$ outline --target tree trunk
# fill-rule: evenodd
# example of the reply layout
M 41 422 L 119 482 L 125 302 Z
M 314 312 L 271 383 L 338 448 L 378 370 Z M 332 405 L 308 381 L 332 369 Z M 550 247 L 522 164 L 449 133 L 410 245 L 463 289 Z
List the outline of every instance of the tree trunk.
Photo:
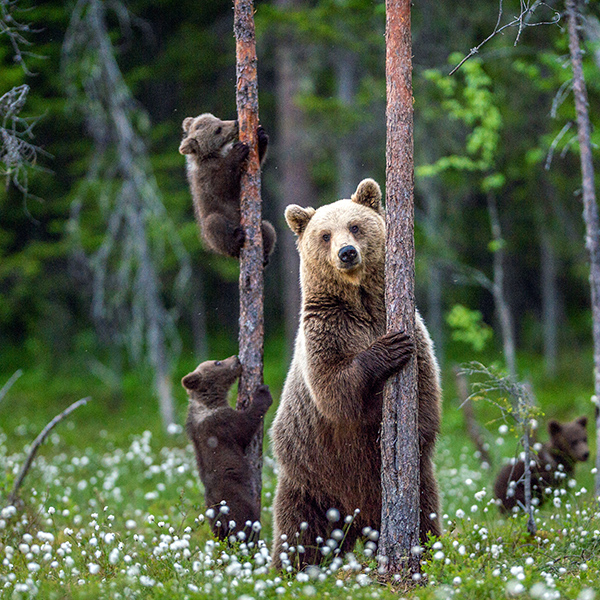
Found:
M 280 185 L 278 197 L 279 214 L 283 214 L 287 206 L 293 203 L 304 205 L 314 197 L 310 174 L 310 149 L 308 141 L 305 112 L 296 102 L 306 75 L 301 56 L 301 45 L 291 33 L 286 32 L 286 36 L 278 40 L 276 59 L 277 85 L 276 91 L 277 103 L 277 158 L 280 176 Z M 287 348 L 291 348 L 298 328 L 298 316 L 300 311 L 299 258 L 292 233 L 287 228 L 278 239 L 281 279 Z M 282 10 L 289 8 L 298 8 L 304 5 L 303 0 L 277 0 L 277 6 Z
M 414 203 L 412 61 L 410 0 L 386 0 L 386 76 L 387 98 L 386 201 L 386 260 L 385 264 L 387 325 L 388 330 L 403 330 L 414 338 L 415 325 L 414 276 Z M 414 355 L 404 369 L 387 381 L 384 393 L 381 441 L 382 465 L 382 519 L 379 552 L 386 562 L 388 575 L 401 574 L 405 576 L 419 571 L 419 556 L 410 550 L 419 545 L 419 511 L 420 467 L 417 422 L 417 363 Z
M 257 62 L 253 14 L 254 8 L 252 0 L 234 0 L 234 29 L 236 40 L 237 85 L 236 94 L 240 141 L 247 143 L 250 147 L 247 169 L 241 179 L 241 224 L 245 233 L 245 242 L 240 255 L 240 273 L 239 286 L 240 304 L 239 327 L 239 353 L 242 369 L 238 390 L 237 409 L 245 409 L 250 405 L 256 388 L 263 383 L 263 349 L 264 343 L 263 244 L 261 228 L 261 178 L 256 131 L 259 123 L 258 108 Z M 260 510 L 262 483 L 262 448 L 263 430 L 261 426 L 246 452 L 252 467 L 252 494 Z
M 488 210 L 493 241 L 496 246 L 493 250 L 493 296 L 501 331 L 505 360 L 509 375 L 515 382 L 517 375 L 513 320 L 504 292 L 504 255 L 502 233 L 495 199 L 490 192 L 487 196 Z
M 556 376 L 558 351 L 558 330 L 559 308 L 557 277 L 557 257 L 550 234 L 546 227 L 542 224 L 540 236 L 541 282 L 543 337 L 543 348 L 545 371 L 546 375 L 551 378 Z
M 356 76 L 357 60 L 354 53 L 346 49 L 339 49 L 335 55 L 334 62 L 337 90 L 337 100 L 346 107 L 351 106 L 354 100 L 354 95 L 357 88 Z M 353 136 L 345 134 L 341 136 L 340 142 L 336 150 L 337 176 L 338 187 L 337 198 L 349 198 L 356 188 L 356 168 L 354 152 Z
M 590 123 L 588 109 L 587 92 L 583 72 L 577 20 L 579 15 L 576 0 L 566 0 L 566 9 L 568 21 L 569 45 L 573 75 L 573 89 L 577 119 L 581 166 L 584 210 L 583 214 L 586 227 L 586 247 L 589 253 L 591 298 L 593 326 L 594 358 L 594 392 L 597 403 L 600 398 L 600 229 L 598 211 L 595 194 L 595 187 L 590 135 Z M 595 493 L 597 499 L 600 495 L 600 411 L 596 418 L 597 442 Z

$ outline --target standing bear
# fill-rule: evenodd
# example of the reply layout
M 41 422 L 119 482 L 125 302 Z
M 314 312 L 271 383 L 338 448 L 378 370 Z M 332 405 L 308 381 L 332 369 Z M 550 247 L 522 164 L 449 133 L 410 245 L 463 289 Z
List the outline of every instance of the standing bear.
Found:
M 294 353 L 271 432 L 274 451 L 279 463 L 279 475 L 274 507 L 274 530 L 273 565 L 280 568 L 285 538 L 290 546 L 300 545 L 303 555 L 289 556 L 297 567 L 319 562 L 321 554 L 317 549 L 316 537 L 326 538 L 333 525 L 328 519 L 328 509 L 337 509 L 343 516 L 358 513 L 344 541 L 344 548 L 350 551 L 364 526 L 380 530 L 381 513 L 380 452 L 379 440 L 382 417 L 382 391 L 387 379 L 402 368 L 415 350 L 418 364 L 418 423 L 421 459 L 420 538 L 425 543 L 428 534 L 440 535 L 439 501 L 432 457 L 440 423 L 441 395 L 439 372 L 430 337 L 418 312 L 414 341 L 399 331 L 386 333 L 386 314 L 384 300 L 385 222 L 379 185 L 367 178 L 360 183 L 351 200 L 343 199 L 317 209 L 290 205 L 285 212 L 286 221 L 296 235 L 300 258 L 302 306 Z
M 221 539 L 226 539 L 230 536 L 245 530 L 247 521 L 253 523 L 260 519 L 258 505 L 253 497 L 249 462 L 244 452 L 263 423 L 263 418 L 273 402 L 267 386 L 258 386 L 251 405 L 245 411 L 237 411 L 230 407 L 227 401 L 228 391 L 241 374 L 241 365 L 236 355 L 225 360 L 204 362 L 181 380 L 189 396 L 189 405 L 186 426 L 187 433 L 194 446 L 199 474 L 205 490 L 205 500 L 207 507 L 215 510 L 212 528 L 215 535 Z M 223 512 L 221 504 L 224 500 L 229 512 Z
M 245 239 L 244 232 L 240 224 L 240 181 L 244 165 L 249 153 L 249 148 L 245 143 L 237 141 L 238 135 L 238 122 L 234 120 L 224 121 L 207 112 L 195 118 L 189 117 L 183 121 L 184 136 L 179 148 L 181 154 L 186 155 L 187 173 L 193 199 L 196 218 L 206 245 L 216 253 L 238 258 Z M 262 231 L 265 265 L 275 245 L 276 237 L 275 230 L 269 221 L 262 220 Z M 262 163 L 266 153 L 268 142 L 268 137 L 263 128 L 259 127 L 257 131 L 259 159 Z
M 548 494 L 547 490 L 551 490 L 565 484 L 568 476 L 573 475 L 576 462 L 585 462 L 589 457 L 589 450 L 586 427 L 587 423 L 587 417 L 583 416 L 571 422 L 562 424 L 555 420 L 548 421 L 549 441 L 543 444 L 535 459 L 535 463 L 531 469 L 531 485 L 532 499 L 537 498 L 538 506 L 542 504 Z M 501 502 L 501 511 L 512 511 L 516 506 L 525 507 L 524 461 L 520 460 L 513 465 L 509 464 L 504 466 L 498 474 L 494 487 L 495 495 Z

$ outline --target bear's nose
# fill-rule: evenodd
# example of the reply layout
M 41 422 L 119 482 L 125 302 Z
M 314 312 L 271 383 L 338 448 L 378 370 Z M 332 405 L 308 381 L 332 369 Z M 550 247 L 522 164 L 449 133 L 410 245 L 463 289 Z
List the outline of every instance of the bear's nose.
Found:
M 343 247 L 339 250 L 338 255 L 340 259 L 344 263 L 349 264 L 353 264 L 356 260 L 358 253 L 356 249 L 352 245 L 348 245 Z
M 587 452 L 585 452 L 582 458 L 583 461 L 587 461 L 589 457 L 589 451 Z

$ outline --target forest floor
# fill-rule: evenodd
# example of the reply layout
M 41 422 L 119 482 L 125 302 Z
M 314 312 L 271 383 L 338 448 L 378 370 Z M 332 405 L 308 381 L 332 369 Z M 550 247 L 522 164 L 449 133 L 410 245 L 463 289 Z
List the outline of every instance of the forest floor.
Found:
M 134 394 L 121 405 L 107 396 L 80 409 L 55 429 L 39 453 L 21 489 L 22 506 L 6 507 L 6 499 L 30 444 L 45 423 L 88 390 L 92 376 L 80 373 L 77 381 L 65 379 L 55 385 L 43 385 L 44 375 L 24 375 L 0 404 L 0 598 L 89 599 L 107 598 L 197 599 L 322 598 L 357 599 L 413 597 L 426 599 L 473 598 L 600 599 L 600 508 L 593 502 L 593 460 L 579 466 L 574 480 L 536 512 L 537 536 L 528 536 L 523 515 L 502 518 L 492 498 L 493 477 L 502 458 L 513 455 L 517 448 L 516 436 L 490 413 L 490 408 L 476 407 L 485 423 L 493 458 L 498 461 L 492 468 L 484 469 L 464 431 L 463 420 L 449 382 L 445 396 L 444 428 L 438 444 L 436 463 L 442 498 L 444 535 L 432 543 L 423 558 L 421 584 L 409 590 L 395 583 L 381 582 L 374 553 L 373 534 L 345 557 L 325 550 L 322 564 L 303 573 L 273 572 L 269 567 L 272 501 L 278 470 L 266 445 L 263 498 L 262 541 L 253 546 L 242 542 L 232 547 L 214 541 L 203 513 L 202 495 L 191 447 L 181 429 L 170 435 L 162 433 L 148 407 L 151 397 L 137 401 Z M 530 373 L 546 416 L 567 420 L 590 411 L 589 392 L 580 385 L 578 369 L 571 366 L 551 384 L 545 385 L 534 369 Z M 184 394 L 180 394 L 179 409 L 185 410 Z M 568 404 L 562 401 L 569 390 Z

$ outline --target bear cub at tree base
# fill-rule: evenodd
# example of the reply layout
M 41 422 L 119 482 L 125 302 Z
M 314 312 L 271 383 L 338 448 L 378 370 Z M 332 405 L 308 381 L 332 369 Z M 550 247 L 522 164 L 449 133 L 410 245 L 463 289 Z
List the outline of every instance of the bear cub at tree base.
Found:
M 575 463 L 587 461 L 589 454 L 588 440 L 586 431 L 587 417 L 583 416 L 573 421 L 562 424 L 555 420 L 549 421 L 548 426 L 550 440 L 543 444 L 535 459 L 535 464 L 531 469 L 532 499 L 537 498 L 540 506 L 544 501 L 547 495 L 546 490 L 560 487 L 574 471 Z M 521 459 L 513 465 L 509 464 L 504 466 L 499 473 L 494 486 L 495 495 L 502 502 L 501 511 L 512 511 L 515 506 L 525 505 L 524 467 L 524 463 Z
M 223 121 L 208 112 L 195 118 L 189 117 L 183 121 L 184 136 L 179 148 L 181 154 L 186 155 L 187 173 L 193 199 L 196 218 L 206 245 L 216 253 L 238 258 L 245 239 L 244 232 L 240 224 L 240 180 L 249 151 L 248 145 L 238 141 L 238 124 L 237 120 Z M 262 230 L 264 258 L 265 265 L 275 245 L 276 237 L 275 230 L 269 221 L 262 220 Z M 268 146 L 268 136 L 262 127 L 257 128 L 259 160 L 262 164 Z
M 413 340 L 400 331 L 386 332 L 386 312 L 384 299 L 385 223 L 379 185 L 370 178 L 361 182 L 351 199 L 343 199 L 317 209 L 290 205 L 285 212 L 286 221 L 296 236 L 300 258 L 302 305 L 294 353 L 271 432 L 274 451 L 280 466 L 274 506 L 274 528 L 273 567 L 282 568 L 283 536 L 291 544 L 305 550 L 289 556 L 297 568 L 320 561 L 323 557 L 315 542 L 317 536 L 325 540 L 333 528 L 348 528 L 340 552 L 351 551 L 363 528 L 381 529 L 381 463 L 380 440 L 383 388 L 387 379 L 399 371 L 415 354 L 418 368 L 418 425 L 421 460 L 420 481 L 420 540 L 426 543 L 428 534 L 441 535 L 438 491 L 432 458 L 440 423 L 441 393 L 438 367 L 429 333 L 417 312 Z M 348 515 L 354 515 L 352 524 L 347 526 L 342 520 Z M 293 544 L 299 531 L 302 540 Z
M 205 500 L 207 507 L 215 510 L 216 516 L 212 524 L 213 533 L 222 540 L 245 529 L 247 521 L 254 522 L 261 519 L 252 491 L 249 462 L 244 452 L 263 423 L 263 418 L 273 402 L 267 386 L 263 385 L 257 388 L 251 405 L 245 410 L 239 411 L 230 407 L 227 400 L 228 391 L 241 374 L 241 365 L 236 355 L 221 361 L 205 361 L 181 380 L 189 396 L 189 405 L 186 426 L 187 433 L 194 446 L 199 474 L 205 489 Z M 229 512 L 225 514 L 219 512 L 221 501 L 226 501 Z M 230 526 L 232 520 L 236 526 Z

